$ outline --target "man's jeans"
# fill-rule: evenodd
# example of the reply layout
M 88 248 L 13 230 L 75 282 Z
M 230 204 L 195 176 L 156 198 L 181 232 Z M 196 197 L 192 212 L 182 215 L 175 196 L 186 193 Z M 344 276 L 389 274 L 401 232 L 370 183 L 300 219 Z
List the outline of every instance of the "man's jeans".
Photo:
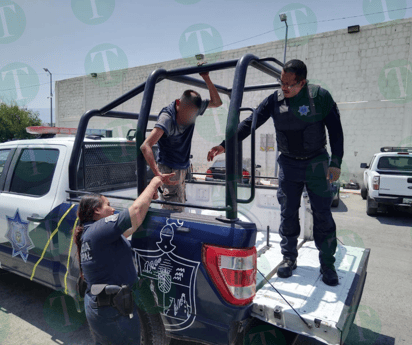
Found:
M 163 185 L 163 193 L 164 194 L 160 195 L 160 200 L 164 201 L 184 203 L 186 202 L 185 185 L 185 180 L 187 169 L 183 170 L 175 169 L 169 167 L 163 164 L 158 163 L 158 168 L 161 174 L 166 174 L 175 173 L 175 175 L 169 180 L 174 181 L 180 181 L 175 185 Z M 161 208 L 180 212 L 184 211 L 184 207 L 180 206 L 176 206 L 164 204 L 162 204 Z
M 313 231 L 315 244 L 319 252 L 320 265 L 333 266 L 335 260 L 334 255 L 337 247 L 336 232 L 336 226 L 332 216 L 331 209 L 332 193 L 330 183 L 326 178 L 327 171 L 328 167 L 329 157 L 325 149 L 325 153 L 316 157 L 305 160 L 299 160 L 282 155 L 280 155 L 278 160 L 279 166 L 279 187 L 277 195 L 281 210 L 281 222 L 279 232 L 282 239 L 280 244 L 282 253 L 284 257 L 295 261 L 298 255 L 297 248 L 298 237 L 300 233 L 299 212 L 301 196 L 304 188 L 306 186 L 313 214 Z

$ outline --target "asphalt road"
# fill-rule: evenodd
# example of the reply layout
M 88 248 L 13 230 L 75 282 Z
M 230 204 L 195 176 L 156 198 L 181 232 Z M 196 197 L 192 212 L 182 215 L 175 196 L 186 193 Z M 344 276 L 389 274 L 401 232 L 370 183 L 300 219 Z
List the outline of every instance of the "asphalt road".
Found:
M 371 252 L 368 268 L 368 275 L 360 306 L 346 343 L 348 345 L 412 345 L 412 213 L 396 212 L 375 217 L 367 216 L 365 210 L 366 205 L 359 195 L 342 193 L 340 206 L 333 210 L 339 238 L 344 244 L 370 248 Z M 92 344 L 87 323 L 83 314 L 78 314 L 68 300 L 52 290 L 0 269 L 0 344 L 11 345 L 88 344 Z M 303 344 L 316 345 L 321 343 L 300 336 L 293 345 Z M 60 312 L 66 307 L 67 313 Z M 174 341 L 174 345 L 184 343 Z M 188 342 L 184 345 L 196 345 Z

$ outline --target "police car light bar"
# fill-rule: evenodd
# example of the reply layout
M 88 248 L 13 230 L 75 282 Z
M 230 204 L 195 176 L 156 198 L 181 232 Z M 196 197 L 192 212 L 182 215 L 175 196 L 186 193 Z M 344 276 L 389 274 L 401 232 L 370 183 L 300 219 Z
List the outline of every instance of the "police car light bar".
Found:
M 30 126 L 32 127 L 27 127 L 26 130 L 29 134 L 57 134 L 72 134 L 72 135 L 76 134 L 77 130 L 77 128 L 70 128 L 58 127 L 38 126 Z
M 30 127 L 26 127 L 26 131 L 30 134 L 41 135 L 53 135 L 60 134 L 71 135 L 75 135 L 77 132 L 77 128 L 54 127 L 42 126 L 32 126 Z M 97 135 L 107 137 L 112 137 L 112 130 L 96 129 L 87 129 L 86 131 L 86 135 Z
M 381 150 L 381 152 L 397 152 L 412 153 L 412 147 L 382 147 Z

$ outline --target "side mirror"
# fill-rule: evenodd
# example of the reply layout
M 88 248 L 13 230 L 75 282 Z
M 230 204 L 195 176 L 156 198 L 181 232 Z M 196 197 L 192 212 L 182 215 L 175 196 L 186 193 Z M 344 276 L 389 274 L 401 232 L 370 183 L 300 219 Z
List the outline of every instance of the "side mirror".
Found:
M 134 129 L 129 129 L 126 135 L 126 139 L 129 141 L 131 141 L 135 139 L 136 134 L 136 130 Z
M 366 164 L 368 163 L 361 163 L 360 166 L 360 168 L 366 169 L 370 167 Z
M 256 163 L 256 168 L 261 168 L 261 165 L 257 164 Z

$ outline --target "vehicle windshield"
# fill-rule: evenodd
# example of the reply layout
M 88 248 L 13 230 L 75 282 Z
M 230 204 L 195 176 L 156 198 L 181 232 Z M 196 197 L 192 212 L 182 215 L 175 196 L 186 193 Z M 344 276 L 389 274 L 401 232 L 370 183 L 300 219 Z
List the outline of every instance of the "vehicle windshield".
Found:
M 408 171 L 412 171 L 412 157 L 408 156 L 402 156 L 398 155 L 400 156 L 381 157 L 378 163 L 377 169 L 388 170 Z
M 217 162 L 216 160 L 212 166 L 216 168 L 224 168 L 225 166 L 225 160 L 218 160 Z

